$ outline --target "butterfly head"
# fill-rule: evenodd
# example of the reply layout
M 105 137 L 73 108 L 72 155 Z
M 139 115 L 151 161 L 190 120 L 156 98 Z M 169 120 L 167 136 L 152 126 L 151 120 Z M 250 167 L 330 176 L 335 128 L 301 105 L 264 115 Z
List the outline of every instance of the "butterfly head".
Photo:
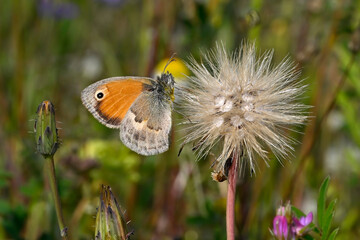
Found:
M 174 59 L 175 54 L 173 54 L 165 66 L 161 75 L 157 77 L 157 81 L 158 85 L 157 89 L 160 94 L 162 93 L 167 101 L 171 104 L 175 99 L 174 92 L 174 87 L 175 81 L 173 75 L 167 71 L 166 70 L 167 67 L 174 61 L 175 61 L 175 57 Z
M 175 98 L 174 95 L 174 85 L 175 83 L 174 78 L 171 73 L 167 72 L 166 73 L 162 73 L 160 77 L 159 75 L 157 78 L 157 91 L 165 97 L 165 99 L 169 101 L 169 102 L 173 102 Z

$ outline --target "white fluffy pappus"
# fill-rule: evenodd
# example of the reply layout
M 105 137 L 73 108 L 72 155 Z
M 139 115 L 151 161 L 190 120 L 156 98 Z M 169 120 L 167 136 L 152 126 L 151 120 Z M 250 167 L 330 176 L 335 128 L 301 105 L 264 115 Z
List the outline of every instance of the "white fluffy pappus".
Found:
M 186 133 L 184 143 L 194 142 L 198 158 L 208 155 L 215 145 L 219 145 L 222 151 L 217 156 L 215 164 L 217 172 L 223 171 L 227 160 L 237 155 L 237 163 L 241 169 L 245 163 L 249 164 L 250 170 L 254 173 L 256 165 L 255 154 L 259 155 L 268 164 L 268 148 L 272 151 L 279 160 L 285 159 L 293 150 L 292 144 L 296 141 L 284 133 L 293 125 L 303 124 L 307 117 L 304 114 L 308 106 L 298 102 L 305 88 L 303 82 L 298 80 L 300 73 L 293 62 L 286 58 L 281 63 L 274 67 L 271 65 L 273 52 L 269 51 L 257 58 L 255 44 L 242 44 L 239 50 L 230 56 L 221 43 L 215 49 L 204 55 L 204 62 L 199 63 L 193 57 L 187 65 L 194 75 L 188 77 L 187 85 L 179 86 L 180 110 L 186 117 L 185 127 Z

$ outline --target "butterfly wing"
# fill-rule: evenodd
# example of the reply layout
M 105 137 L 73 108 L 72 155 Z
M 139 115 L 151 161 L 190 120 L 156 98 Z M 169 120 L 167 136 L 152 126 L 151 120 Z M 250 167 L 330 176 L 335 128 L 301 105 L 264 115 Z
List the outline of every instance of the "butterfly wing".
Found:
M 171 103 L 158 98 L 154 92 L 143 92 L 135 101 L 128 111 L 120 125 L 120 138 L 125 145 L 132 150 L 140 154 L 145 156 L 158 154 L 167 151 L 169 147 L 169 135 L 171 128 Z
M 143 91 L 151 86 L 153 79 L 136 77 L 114 77 L 99 81 L 89 86 L 82 91 L 81 98 L 84 105 L 93 115 L 93 116 L 103 124 L 110 128 L 120 128 L 121 123 L 129 109 L 134 102 Z

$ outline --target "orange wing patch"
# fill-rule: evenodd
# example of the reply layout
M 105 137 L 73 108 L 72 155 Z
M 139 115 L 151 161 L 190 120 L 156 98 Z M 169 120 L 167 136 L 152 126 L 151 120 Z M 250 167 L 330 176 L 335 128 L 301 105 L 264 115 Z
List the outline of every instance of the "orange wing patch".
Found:
M 129 79 L 128 80 L 120 81 L 109 82 L 103 85 L 99 86 L 95 93 L 95 97 L 98 102 L 96 109 L 98 113 L 107 123 L 115 125 L 119 125 L 122 120 L 125 116 L 131 105 L 142 92 L 144 88 L 145 83 Z

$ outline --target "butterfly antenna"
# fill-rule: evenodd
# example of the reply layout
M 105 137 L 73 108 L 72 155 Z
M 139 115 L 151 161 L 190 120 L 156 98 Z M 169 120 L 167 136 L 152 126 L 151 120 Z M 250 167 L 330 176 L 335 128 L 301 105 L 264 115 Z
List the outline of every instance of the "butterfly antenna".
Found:
M 173 53 L 170 58 L 166 65 L 165 66 L 162 73 L 165 73 L 166 68 L 170 65 L 171 62 L 176 61 L 175 57 L 176 53 Z

